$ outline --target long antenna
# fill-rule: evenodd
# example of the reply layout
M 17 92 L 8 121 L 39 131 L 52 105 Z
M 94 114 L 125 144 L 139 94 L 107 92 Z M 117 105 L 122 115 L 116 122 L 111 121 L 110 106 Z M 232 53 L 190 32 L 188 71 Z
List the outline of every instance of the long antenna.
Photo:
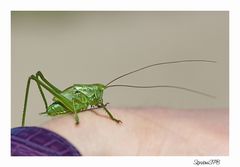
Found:
M 155 66 L 169 64 L 181 63 L 192 62 L 199 62 L 212 63 L 216 63 L 216 61 L 208 60 L 182 60 L 178 61 L 174 61 L 164 62 L 153 64 L 140 68 L 124 74 L 114 79 L 108 83 L 107 82 L 106 87 L 110 87 L 109 85 L 115 81 L 126 76 L 139 71 Z
M 206 96 L 212 98 L 216 98 L 215 96 L 199 91 L 192 89 L 181 87 L 177 86 L 165 85 L 160 85 L 150 86 L 146 86 L 130 85 L 110 85 L 105 88 L 116 87 L 122 87 L 137 88 L 172 88 L 179 89 L 187 91 L 201 95 Z

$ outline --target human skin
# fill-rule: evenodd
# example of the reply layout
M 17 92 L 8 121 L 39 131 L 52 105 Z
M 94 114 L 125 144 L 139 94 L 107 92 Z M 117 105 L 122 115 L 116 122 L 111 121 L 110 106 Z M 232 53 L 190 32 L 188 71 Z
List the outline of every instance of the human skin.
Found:
M 166 156 L 173 155 L 187 155 L 191 156 L 206 155 L 228 155 L 228 110 L 220 109 L 222 110 L 178 110 L 158 108 L 147 108 L 113 109 L 109 108 L 112 114 L 123 122 L 122 124 L 118 124 L 110 119 L 102 109 L 95 110 L 95 112 L 90 111 L 79 113 L 80 124 L 76 125 L 72 114 L 54 118 L 40 126 L 51 130 L 61 135 L 68 140 L 80 151 L 82 155 L 155 155 L 162 155 Z

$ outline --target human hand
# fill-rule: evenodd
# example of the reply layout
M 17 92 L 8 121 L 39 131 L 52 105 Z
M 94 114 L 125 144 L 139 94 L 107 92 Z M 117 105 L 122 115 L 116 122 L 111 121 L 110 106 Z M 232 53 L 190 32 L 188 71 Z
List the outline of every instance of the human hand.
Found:
M 110 119 L 106 114 L 104 110 L 99 109 L 94 112 L 83 112 L 79 113 L 80 124 L 75 125 L 73 115 L 61 116 L 43 124 L 42 127 L 49 129 L 61 135 L 67 139 L 80 151 L 82 155 L 187 155 L 191 156 L 198 155 L 228 155 L 228 110 L 176 110 L 157 108 L 144 108 L 142 109 L 110 109 L 114 116 L 122 121 L 122 124 L 118 124 Z

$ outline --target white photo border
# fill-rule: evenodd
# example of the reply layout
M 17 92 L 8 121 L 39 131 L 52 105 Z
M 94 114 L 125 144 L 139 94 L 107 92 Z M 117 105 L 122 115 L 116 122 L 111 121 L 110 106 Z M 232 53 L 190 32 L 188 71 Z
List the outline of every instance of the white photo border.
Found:
M 56 166 L 60 165 L 65 166 L 109 166 L 145 166 L 186 166 L 197 166 L 193 164 L 195 159 L 202 160 L 218 159 L 222 162 L 217 166 L 239 166 L 240 144 L 240 133 L 239 129 L 240 125 L 240 115 L 239 96 L 240 92 L 239 89 L 240 81 L 238 73 L 239 69 L 240 55 L 239 51 L 240 45 L 240 22 L 239 20 L 240 16 L 239 1 L 235 0 L 230 1 L 226 0 L 172 0 L 158 1 L 148 0 L 144 1 L 140 0 L 123 0 L 119 1 L 111 0 L 88 0 L 83 1 L 71 0 L 43 0 L 39 1 L 29 0 L 9 0 L 11 1 L 1 2 L 0 7 L 0 40 L 1 44 L 0 55 L 0 66 L 1 80 L 0 84 L 1 114 L 0 129 L 1 127 L 0 154 L 1 163 L 10 166 L 50 166 Z M 10 115 L 11 111 L 11 31 L 11 11 L 26 11 L 113 11 L 117 10 L 118 11 L 230 11 L 230 53 L 229 58 L 230 62 L 229 66 L 230 70 L 230 129 L 229 156 L 220 156 L 214 157 L 210 156 L 204 157 L 186 156 L 182 156 L 136 157 L 68 157 L 64 158 L 54 157 L 10 157 L 10 125 L 11 119 Z M 203 165 L 206 166 L 213 166 L 211 165 Z

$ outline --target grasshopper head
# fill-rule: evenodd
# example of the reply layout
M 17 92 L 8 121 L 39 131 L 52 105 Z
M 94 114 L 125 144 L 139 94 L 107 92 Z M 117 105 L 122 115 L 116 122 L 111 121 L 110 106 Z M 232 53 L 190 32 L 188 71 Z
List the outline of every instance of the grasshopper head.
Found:
M 106 88 L 106 86 L 102 84 L 98 84 L 100 83 L 96 84 L 95 84 L 99 91 L 104 91 Z

